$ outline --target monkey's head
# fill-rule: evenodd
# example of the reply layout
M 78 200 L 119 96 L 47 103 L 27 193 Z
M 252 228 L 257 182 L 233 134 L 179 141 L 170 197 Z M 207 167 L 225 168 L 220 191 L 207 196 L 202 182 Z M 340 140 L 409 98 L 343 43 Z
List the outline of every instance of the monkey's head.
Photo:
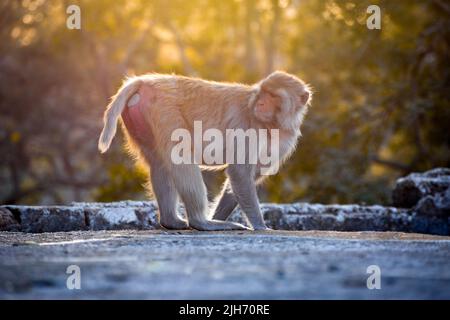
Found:
M 256 94 L 254 99 L 251 104 L 253 115 L 260 121 L 271 127 L 276 127 L 282 129 L 299 130 L 301 124 L 304 116 L 310 103 L 312 94 L 309 86 L 297 77 L 281 71 L 276 71 L 255 85 Z

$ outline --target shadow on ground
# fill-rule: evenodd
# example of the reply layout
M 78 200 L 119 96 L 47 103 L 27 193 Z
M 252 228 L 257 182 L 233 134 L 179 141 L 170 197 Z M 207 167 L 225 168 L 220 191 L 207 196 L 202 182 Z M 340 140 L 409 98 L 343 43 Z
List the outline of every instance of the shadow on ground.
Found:
M 388 232 L 277 231 L 261 232 L 197 232 L 193 231 L 171 232 L 160 230 L 142 231 L 129 230 L 125 231 L 86 231 L 36 234 L 0 232 L 0 299 L 43 299 L 349 299 L 450 299 L 450 237 Z M 69 276 L 65 271 L 69 265 L 78 265 L 81 271 L 81 290 L 69 290 L 65 284 Z M 375 264 L 381 268 L 381 290 L 368 290 L 367 285 L 367 267 Z

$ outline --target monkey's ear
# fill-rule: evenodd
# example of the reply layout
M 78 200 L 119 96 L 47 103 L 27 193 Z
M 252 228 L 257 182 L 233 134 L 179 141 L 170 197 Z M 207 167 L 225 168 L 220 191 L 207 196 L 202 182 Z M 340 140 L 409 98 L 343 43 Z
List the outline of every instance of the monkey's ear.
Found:
M 307 104 L 309 100 L 310 96 L 310 92 L 308 91 L 304 91 L 300 96 L 300 102 L 303 106 Z
M 269 92 L 276 95 L 276 91 L 284 86 L 284 83 L 287 78 L 289 78 L 289 75 L 281 71 L 275 71 L 269 75 L 264 79 L 260 82 L 260 86 L 261 90 L 263 90 Z

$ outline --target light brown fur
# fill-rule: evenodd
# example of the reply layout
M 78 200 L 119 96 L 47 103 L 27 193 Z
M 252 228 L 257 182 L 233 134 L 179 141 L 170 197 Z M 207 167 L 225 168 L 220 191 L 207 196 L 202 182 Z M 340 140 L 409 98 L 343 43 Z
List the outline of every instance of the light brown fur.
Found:
M 152 169 L 154 189 L 156 183 L 161 190 L 156 195 L 160 207 L 161 223 L 169 228 L 184 228 L 188 225 L 176 215 L 176 208 L 169 203 L 180 196 L 187 210 L 189 226 L 203 230 L 244 229 L 242 225 L 224 221 L 230 214 L 229 209 L 238 202 L 255 229 L 265 229 L 256 194 L 255 180 L 262 181 L 258 166 L 228 165 L 229 180 L 224 187 L 222 194 L 227 209 L 221 209 L 219 200 L 214 220 L 208 220 L 205 187 L 201 179 L 200 170 L 197 165 L 174 165 L 169 157 L 176 142 L 171 141 L 172 132 L 183 127 L 192 133 L 194 121 L 202 121 L 203 130 L 214 128 L 224 133 L 226 129 L 280 129 L 280 161 L 286 159 L 293 151 L 300 133 L 300 127 L 310 101 L 310 88 L 296 77 L 283 72 L 274 72 L 265 79 L 253 86 L 233 83 L 222 83 L 172 75 L 151 74 L 128 79 L 113 99 L 105 113 L 105 126 L 99 141 L 99 148 L 103 153 L 107 150 L 114 136 L 117 120 L 126 107 L 127 102 L 135 92 L 146 98 L 139 101 L 142 117 L 149 130 L 127 123 L 124 127 L 133 152 L 145 160 Z M 158 173 L 154 173 L 154 167 L 158 167 Z M 224 192 L 230 193 L 225 197 Z M 247 188 L 251 189 L 247 195 Z

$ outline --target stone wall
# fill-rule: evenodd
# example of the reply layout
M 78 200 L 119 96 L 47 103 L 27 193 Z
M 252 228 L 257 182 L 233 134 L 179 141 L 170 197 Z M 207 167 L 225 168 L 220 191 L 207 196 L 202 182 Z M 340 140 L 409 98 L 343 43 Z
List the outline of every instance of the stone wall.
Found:
M 395 231 L 424 233 L 442 235 L 450 235 L 450 169 L 444 168 L 438 168 L 421 174 L 415 173 L 398 180 L 393 193 L 393 206 L 327 205 L 303 203 L 283 204 L 262 204 L 262 211 L 268 226 L 274 229 L 291 230 L 326 230 L 349 231 Z M 111 203 L 74 203 L 63 206 L 14 206 L 10 205 L 0 206 L 0 231 L 18 231 L 35 233 L 82 230 L 153 229 L 159 229 L 156 203 L 152 201 L 123 201 Z M 231 219 L 244 222 L 240 213 L 237 209 Z

